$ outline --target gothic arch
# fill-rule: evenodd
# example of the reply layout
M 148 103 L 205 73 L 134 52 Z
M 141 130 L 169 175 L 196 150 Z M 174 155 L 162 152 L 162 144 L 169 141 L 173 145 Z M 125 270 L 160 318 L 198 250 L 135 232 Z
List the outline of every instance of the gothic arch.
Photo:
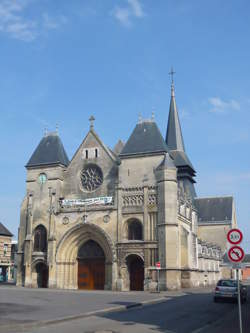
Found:
M 64 235 L 60 241 L 57 247 L 56 256 L 56 260 L 65 262 L 66 261 L 75 261 L 77 257 L 78 250 L 84 243 L 90 239 L 96 241 L 102 248 L 105 254 L 106 260 L 110 263 L 116 261 L 115 249 L 112 241 L 108 234 L 101 228 L 95 224 L 87 223 L 83 223 L 81 222 L 72 228 L 67 232 Z
M 47 238 L 47 230 L 45 226 L 41 224 L 40 224 L 36 226 L 36 227 L 33 231 L 34 242 L 33 251 L 37 252 L 46 252 L 47 250 L 48 245 Z
M 59 288 L 78 289 L 78 251 L 84 243 L 85 243 L 89 240 L 95 241 L 102 249 L 105 255 L 105 289 L 112 289 L 112 284 L 114 280 L 113 275 L 115 271 L 116 263 L 116 254 L 114 245 L 109 235 L 100 227 L 92 223 L 83 223 L 79 217 L 79 223 L 66 232 L 59 242 L 56 250 L 56 254 L 57 274 L 56 272 L 57 287 Z
M 141 221 L 137 218 L 129 218 L 124 222 L 123 233 L 125 239 L 130 240 L 143 240 L 143 225 Z

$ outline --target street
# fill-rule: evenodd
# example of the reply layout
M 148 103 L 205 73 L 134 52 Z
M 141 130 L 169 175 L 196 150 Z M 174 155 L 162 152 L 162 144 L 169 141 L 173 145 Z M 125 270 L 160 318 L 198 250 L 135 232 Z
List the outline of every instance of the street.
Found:
M 233 333 L 239 332 L 238 325 L 237 303 L 226 302 L 214 303 L 210 289 L 191 289 L 173 292 L 163 292 L 159 294 L 154 294 L 139 292 L 130 293 L 104 292 L 87 292 L 52 290 L 39 290 L 10 287 L 0 287 L 0 332 L 13 332 L 53 333 L 57 332 L 70 333 L 114 332 L 118 333 L 141 332 L 146 333 L 150 332 L 185 333 L 206 333 L 210 332 L 217 333 Z M 243 333 L 247 333 L 249 325 L 249 301 L 242 306 L 243 324 Z M 132 307 L 125 310 L 124 306 Z M 150 304 L 157 301 L 158 303 Z

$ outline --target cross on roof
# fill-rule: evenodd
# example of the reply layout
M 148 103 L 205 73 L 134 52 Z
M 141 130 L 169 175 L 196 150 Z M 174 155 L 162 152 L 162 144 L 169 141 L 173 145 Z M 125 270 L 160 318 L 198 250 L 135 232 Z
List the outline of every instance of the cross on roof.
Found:
M 173 69 L 173 67 L 171 67 L 171 72 L 170 70 L 169 75 L 171 75 L 171 83 L 174 84 L 174 74 L 176 73 Z
M 94 127 L 94 123 L 95 119 L 93 115 L 89 118 L 90 124 L 90 128 L 93 128 Z

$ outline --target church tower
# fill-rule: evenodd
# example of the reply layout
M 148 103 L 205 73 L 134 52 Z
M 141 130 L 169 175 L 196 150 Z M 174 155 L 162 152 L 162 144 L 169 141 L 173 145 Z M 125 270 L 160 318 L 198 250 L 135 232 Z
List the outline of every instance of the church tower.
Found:
M 19 232 L 19 237 L 17 285 L 24 285 L 28 287 L 32 286 L 35 278 L 32 274 L 32 264 L 37 266 L 37 277 L 40 272 L 44 279 L 41 283 L 53 288 L 56 284 L 55 275 L 56 225 L 54 220 L 54 216 L 58 211 L 57 203 L 61 194 L 63 174 L 69 163 L 69 160 L 57 131 L 55 132 L 46 133 L 33 153 L 26 166 L 27 173 L 26 186 L 26 194 L 21 207 L 21 216 Z

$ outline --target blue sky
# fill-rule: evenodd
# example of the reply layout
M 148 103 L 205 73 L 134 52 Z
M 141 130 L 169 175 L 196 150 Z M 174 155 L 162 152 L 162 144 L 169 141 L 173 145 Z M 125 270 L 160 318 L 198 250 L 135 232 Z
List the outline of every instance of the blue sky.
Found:
M 168 73 L 172 65 L 176 71 L 175 80 L 176 96 L 187 153 L 197 171 L 197 191 L 200 196 L 227 195 L 234 194 L 239 225 L 244 233 L 246 251 L 250 252 L 250 156 L 249 152 L 250 136 L 250 43 L 250 3 L 246 0 L 212 0 L 206 1 L 196 0 L 52 0 L 0 0 L 0 111 L 1 115 L 0 132 L 1 164 L 0 219 L 16 236 L 19 222 L 19 208 L 25 193 L 25 165 L 44 133 L 44 127 L 54 131 L 58 122 L 60 135 L 70 159 L 89 129 L 88 117 L 92 114 L 96 117 L 95 129 L 106 144 L 112 148 L 120 138 L 126 141 L 137 121 L 140 112 L 144 118 L 150 117 L 154 108 L 157 122 L 164 136 L 166 131 L 170 94 L 170 79 Z

